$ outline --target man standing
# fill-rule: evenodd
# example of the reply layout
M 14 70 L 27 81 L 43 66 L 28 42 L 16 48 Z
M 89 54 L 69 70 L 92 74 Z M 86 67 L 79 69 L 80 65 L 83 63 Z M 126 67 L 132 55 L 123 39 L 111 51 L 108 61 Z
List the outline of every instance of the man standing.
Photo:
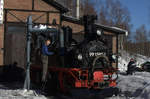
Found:
M 128 62 L 127 71 L 127 75 L 132 75 L 136 67 L 136 63 L 134 59 L 132 58 L 131 57 L 129 64 Z
M 42 62 L 43 66 L 42 77 L 42 82 L 45 82 L 46 81 L 46 77 L 48 69 L 48 56 L 55 54 L 54 53 L 50 51 L 48 51 L 48 47 L 51 43 L 51 40 L 49 39 L 44 42 L 46 43 L 42 45 Z

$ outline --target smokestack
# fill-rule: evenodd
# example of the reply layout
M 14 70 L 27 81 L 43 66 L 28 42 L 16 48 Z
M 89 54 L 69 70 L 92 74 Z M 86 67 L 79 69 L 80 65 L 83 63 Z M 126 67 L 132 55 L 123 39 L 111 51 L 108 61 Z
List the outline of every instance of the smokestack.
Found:
M 79 18 L 80 14 L 79 16 L 80 11 L 79 13 L 80 7 L 80 0 L 77 0 L 77 2 L 76 6 L 77 4 L 76 9 L 76 16 L 79 20 Z

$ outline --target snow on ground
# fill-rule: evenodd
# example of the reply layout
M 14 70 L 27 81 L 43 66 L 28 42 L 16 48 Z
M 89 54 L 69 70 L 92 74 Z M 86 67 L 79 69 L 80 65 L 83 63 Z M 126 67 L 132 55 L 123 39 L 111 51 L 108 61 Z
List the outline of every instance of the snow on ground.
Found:
M 48 98 L 41 94 L 38 94 L 37 91 L 33 90 L 28 90 L 30 91 L 24 90 L 23 89 L 23 84 L 16 82 L 9 83 L 7 82 L 8 83 L 1 82 L 0 85 L 0 99 L 48 99 Z
M 149 95 L 150 91 L 150 73 L 146 72 L 137 72 L 133 75 L 119 75 L 118 83 L 117 87 L 119 88 L 126 98 L 128 97 L 132 98 L 131 97 L 135 99 L 150 99 L 150 93 Z
M 150 99 L 150 73 L 146 72 L 137 72 L 135 73 L 133 74 L 135 75 L 123 75 L 119 74 L 119 77 L 117 87 L 121 90 L 122 94 L 122 96 L 112 97 L 108 99 L 134 99 L 132 98 L 137 99 Z M 118 60 L 119 61 L 118 63 L 118 67 L 119 71 L 125 73 L 127 71 L 127 67 L 128 63 L 132 57 L 133 58 L 136 59 L 137 68 L 138 66 L 139 68 L 141 64 L 147 61 L 150 61 L 150 58 L 147 57 L 142 55 L 136 54 L 138 55 L 132 55 L 124 51 L 123 52 L 122 50 L 121 55 Z
M 47 98 L 46 97 L 42 95 L 38 95 L 33 91 L 31 90 L 27 92 L 27 91 L 20 89 L 14 90 L 4 89 L 0 89 L 0 99 L 49 99 Z
M 127 66 L 131 58 L 136 59 L 137 68 L 138 66 L 139 68 L 141 64 L 147 61 L 150 61 L 150 58 L 147 57 L 142 55 L 136 54 L 137 55 L 132 55 L 126 52 L 127 51 L 122 51 L 121 54 L 121 56 L 119 56 L 118 61 L 118 68 L 120 72 L 126 72 L 127 70 Z

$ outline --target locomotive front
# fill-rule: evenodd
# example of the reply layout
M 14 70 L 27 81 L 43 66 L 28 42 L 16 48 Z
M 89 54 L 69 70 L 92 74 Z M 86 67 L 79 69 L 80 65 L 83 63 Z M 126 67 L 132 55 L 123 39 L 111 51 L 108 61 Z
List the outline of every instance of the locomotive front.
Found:
M 116 56 L 112 54 L 112 51 L 108 48 L 107 43 L 103 36 L 103 31 L 101 30 L 97 30 L 94 24 L 96 19 L 96 16 L 84 16 L 83 18 L 84 22 L 85 32 L 84 36 L 84 40 L 77 45 L 76 50 L 76 57 L 77 59 L 75 63 L 78 63 L 75 65 L 77 65 L 83 70 L 81 71 L 80 72 L 80 80 L 76 82 L 76 87 L 85 87 L 85 85 L 82 85 L 82 81 L 86 81 L 87 79 L 87 84 L 86 86 L 90 88 L 95 88 L 100 89 L 108 87 L 112 87 L 116 86 L 116 82 L 115 82 L 118 76 L 116 72 L 117 71 L 114 67 L 113 69 L 112 63 L 116 62 Z M 88 70 L 86 75 L 85 71 Z

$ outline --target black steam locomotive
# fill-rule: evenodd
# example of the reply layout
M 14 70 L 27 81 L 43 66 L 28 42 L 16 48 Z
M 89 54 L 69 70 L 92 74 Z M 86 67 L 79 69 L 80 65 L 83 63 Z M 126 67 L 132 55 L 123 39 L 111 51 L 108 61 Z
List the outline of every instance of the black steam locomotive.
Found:
M 105 69 L 109 68 L 112 62 L 115 62 L 115 60 L 112 56 L 112 52 L 107 46 L 107 42 L 104 38 L 103 35 L 103 31 L 101 30 L 97 30 L 97 29 L 94 24 L 97 17 L 95 16 L 84 16 L 82 20 L 85 28 L 84 40 L 80 42 L 76 42 L 73 38 L 72 40 L 72 35 L 71 28 L 67 27 L 64 27 L 65 41 L 65 53 L 66 51 L 65 58 L 65 66 L 71 67 L 82 68 L 102 69 L 106 68 Z
M 53 50 L 57 53 L 58 58 L 60 58 L 60 62 L 59 66 L 74 68 L 88 68 L 97 69 L 95 68 L 102 69 L 106 69 L 110 67 L 112 62 L 115 62 L 115 60 L 112 56 L 112 52 L 107 46 L 107 42 L 104 38 L 103 35 L 103 31 L 96 28 L 94 24 L 96 19 L 97 19 L 97 16 L 86 15 L 81 19 L 83 24 L 84 24 L 84 32 L 85 32 L 84 36 L 84 40 L 80 41 L 82 42 L 77 42 L 72 36 L 72 29 L 68 26 L 64 26 L 57 32 L 52 34 L 48 33 L 44 33 L 39 35 L 36 34 L 33 38 L 34 44 L 31 45 L 37 45 L 32 47 L 35 54 L 36 52 L 40 53 L 40 49 L 42 45 L 46 39 L 51 39 L 52 41 L 52 43 L 50 47 Z M 34 54 L 33 56 L 35 56 Z
M 48 86 L 50 86 L 59 85 L 60 89 L 64 92 L 68 89 L 68 86 L 72 88 L 94 88 L 94 89 L 110 87 L 115 87 L 116 85 L 116 81 L 117 77 L 115 72 L 117 71 L 112 66 L 112 62 L 115 62 L 115 58 L 112 53 L 112 47 L 111 50 L 108 46 L 107 40 L 104 37 L 103 31 L 102 30 L 98 30 L 95 25 L 95 21 L 98 17 L 91 15 L 87 15 L 82 18 L 82 24 L 84 24 L 84 39 L 79 42 L 73 37 L 72 29 L 68 26 L 59 27 L 58 29 L 51 29 L 52 32 L 47 32 L 35 33 L 32 34 L 32 40 L 31 47 L 32 45 L 31 51 L 32 63 L 31 67 L 32 75 L 41 72 L 41 68 L 42 66 L 37 63 L 37 60 L 40 61 L 40 59 L 38 59 L 41 54 L 41 48 L 42 44 L 44 44 L 45 40 L 50 39 L 52 40 L 52 44 L 50 46 L 50 50 L 56 53 L 54 58 L 53 56 L 53 60 L 55 57 L 55 63 L 59 63 L 55 66 L 49 66 L 48 69 L 50 75 L 52 75 L 48 79 Z M 59 81 L 59 84 L 55 83 Z M 53 88 L 49 88 L 48 90 L 49 90 Z M 48 31 L 48 29 L 44 30 Z M 33 78 L 35 77 L 30 77 Z

